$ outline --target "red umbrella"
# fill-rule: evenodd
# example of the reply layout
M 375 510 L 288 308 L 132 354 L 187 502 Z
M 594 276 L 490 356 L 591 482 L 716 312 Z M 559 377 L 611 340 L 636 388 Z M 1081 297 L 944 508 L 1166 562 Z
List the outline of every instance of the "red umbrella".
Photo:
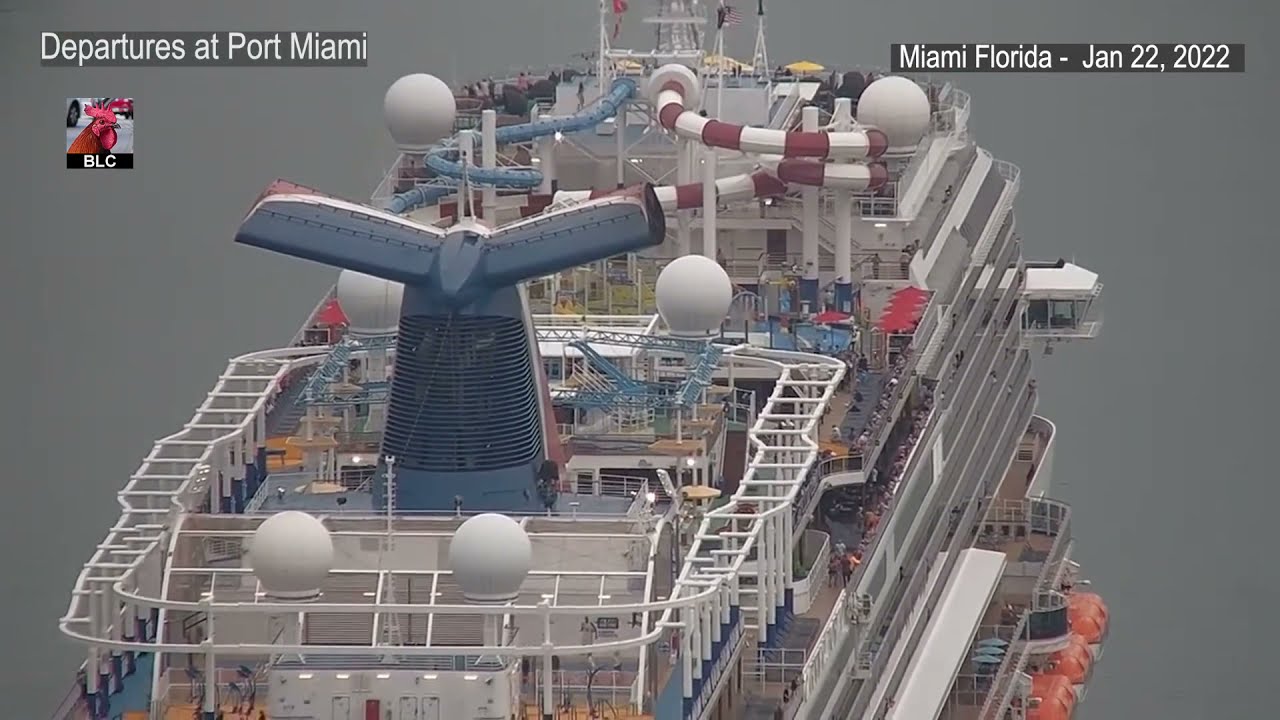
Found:
M 850 320 L 850 315 L 843 313 L 829 310 L 818 314 L 812 318 L 812 323 L 824 325 L 844 322 Z

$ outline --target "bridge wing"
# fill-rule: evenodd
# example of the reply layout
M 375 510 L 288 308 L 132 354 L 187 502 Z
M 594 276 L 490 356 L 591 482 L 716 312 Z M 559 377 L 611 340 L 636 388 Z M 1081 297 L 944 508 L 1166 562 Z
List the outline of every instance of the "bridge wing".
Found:
M 489 237 L 485 247 L 485 278 L 490 286 L 504 286 L 626 253 L 661 244 L 665 237 L 664 213 L 651 185 L 646 184 L 623 193 L 588 201 L 499 228 Z
M 436 260 L 438 248 L 446 234 L 444 230 L 418 223 L 362 205 L 338 199 L 308 188 L 283 181 L 276 181 L 262 194 L 237 231 L 236 242 L 404 283 L 418 282 L 428 274 Z

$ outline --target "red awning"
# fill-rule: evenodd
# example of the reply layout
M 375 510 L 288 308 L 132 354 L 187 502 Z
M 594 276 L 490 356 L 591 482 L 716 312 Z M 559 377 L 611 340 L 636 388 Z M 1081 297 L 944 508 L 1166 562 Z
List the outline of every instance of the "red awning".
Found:
M 931 293 L 927 290 L 913 286 L 908 286 L 897 291 L 892 294 L 890 299 L 890 303 L 899 302 L 914 302 L 927 301 Z
M 911 331 L 921 318 L 926 307 L 930 296 L 929 291 L 914 287 L 907 287 L 894 293 L 881 316 L 878 326 L 883 331 L 889 333 L 899 333 Z
M 336 298 L 332 298 L 320 311 L 316 317 L 316 324 L 324 326 L 340 326 L 348 324 L 348 319 L 340 304 Z
M 816 324 L 834 324 L 848 321 L 851 317 L 847 314 L 829 310 L 818 314 L 812 318 L 812 322 Z

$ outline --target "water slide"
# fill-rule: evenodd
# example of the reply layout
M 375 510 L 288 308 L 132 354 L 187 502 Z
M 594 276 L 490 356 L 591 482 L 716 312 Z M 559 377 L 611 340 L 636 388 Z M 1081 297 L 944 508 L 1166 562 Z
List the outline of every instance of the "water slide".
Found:
M 623 77 L 615 80 L 606 94 L 578 112 L 568 116 L 496 128 L 495 138 L 498 145 L 522 143 L 560 133 L 568 134 L 590 130 L 616 115 L 623 104 L 638 93 L 638 85 L 633 78 Z M 472 165 L 466 169 L 467 180 L 475 186 L 511 189 L 527 189 L 536 187 L 542 182 L 542 173 L 534 168 L 522 167 L 483 168 Z M 426 166 L 439 175 L 456 180 L 462 180 L 464 170 L 458 141 L 455 137 L 429 150 L 425 159 Z M 393 197 L 388 210 L 399 215 L 421 206 L 433 204 L 441 198 L 457 191 L 455 186 L 420 186 Z
M 710 119 L 686 108 L 686 103 L 696 99 L 699 89 L 697 76 L 684 65 L 670 64 L 656 70 L 650 80 L 660 124 L 680 137 L 706 146 L 738 151 L 752 156 L 764 169 L 750 173 L 716 179 L 715 188 L 717 200 L 723 202 L 778 195 L 785 191 L 785 183 L 860 191 L 880 187 L 888 180 L 888 173 L 881 164 L 827 163 L 826 159 L 861 160 L 878 158 L 888 149 L 888 138 L 878 129 L 863 129 L 841 132 L 807 132 L 744 126 Z M 657 196 L 666 211 L 701 208 L 703 204 L 703 183 L 698 181 L 682 185 L 655 187 Z M 615 191 L 561 191 L 554 196 L 556 204 L 603 196 Z
M 862 191 L 881 187 L 889 178 L 882 164 L 828 163 L 823 160 L 866 160 L 880 157 L 888 147 L 887 137 L 876 128 L 839 132 L 807 132 L 744 126 L 712 120 L 686 108 L 700 93 L 697 74 L 682 64 L 668 64 L 655 71 L 649 81 L 662 126 L 681 137 L 707 146 L 739 151 L 752 156 L 762 168 L 753 172 L 720 178 L 715 181 L 716 198 L 721 202 L 782 195 L 788 183 Z M 559 133 L 574 133 L 589 130 L 617 114 L 622 105 L 640 91 L 634 78 L 616 78 L 606 94 L 574 115 L 496 128 L 496 141 L 498 145 L 527 142 Z M 466 170 L 468 181 L 475 185 L 513 189 L 531 189 L 542 182 L 542 172 L 530 167 L 479 168 L 473 165 Z M 705 186 L 699 181 L 680 185 L 655 186 L 656 195 L 665 211 L 701 208 Z M 439 175 L 459 181 L 464 174 L 456 136 L 427 152 L 425 164 Z M 388 210 L 398 215 L 435 202 L 457 190 L 451 186 L 420 186 L 392 197 Z M 603 197 L 617 190 L 558 191 L 553 199 L 556 204 Z

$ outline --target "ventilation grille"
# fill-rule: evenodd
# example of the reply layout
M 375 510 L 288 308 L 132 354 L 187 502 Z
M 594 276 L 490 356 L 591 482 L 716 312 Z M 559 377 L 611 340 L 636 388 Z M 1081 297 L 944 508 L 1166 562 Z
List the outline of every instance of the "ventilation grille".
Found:
M 542 455 L 536 383 L 524 325 L 518 318 L 497 316 L 417 315 L 402 318 L 383 450 L 406 469 L 433 471 L 482 471 L 512 467 L 533 462 Z

